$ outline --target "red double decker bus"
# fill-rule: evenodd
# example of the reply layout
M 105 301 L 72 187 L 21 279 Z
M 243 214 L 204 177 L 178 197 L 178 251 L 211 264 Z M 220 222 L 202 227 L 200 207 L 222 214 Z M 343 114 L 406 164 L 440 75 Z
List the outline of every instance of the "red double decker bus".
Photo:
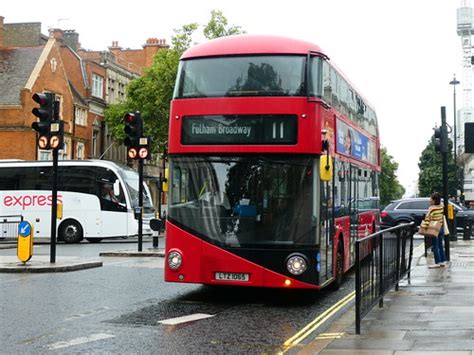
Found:
M 378 175 L 380 168 L 378 129 L 375 111 L 317 45 L 305 41 L 273 36 L 240 35 L 216 39 L 189 49 L 181 57 L 170 115 L 169 136 L 169 195 L 166 234 L 165 280 L 171 282 L 252 286 L 280 288 L 319 288 L 332 284 L 338 288 L 344 273 L 353 265 L 355 239 L 373 233 L 378 227 Z

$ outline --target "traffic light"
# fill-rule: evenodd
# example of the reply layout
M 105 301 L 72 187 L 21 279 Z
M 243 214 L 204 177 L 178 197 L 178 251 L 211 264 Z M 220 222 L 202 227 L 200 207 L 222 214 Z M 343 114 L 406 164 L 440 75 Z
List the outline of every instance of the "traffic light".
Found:
M 139 111 L 134 113 L 126 113 L 124 116 L 124 120 L 125 124 L 124 131 L 126 135 L 124 142 L 125 145 L 130 148 L 133 147 L 138 147 L 139 143 L 139 139 L 142 135 L 143 129 L 143 125 Z
M 438 151 L 443 153 L 447 153 L 448 151 L 448 143 L 447 130 L 445 126 L 441 126 L 443 127 L 438 127 L 434 128 L 434 141 L 435 151 Z
M 474 122 L 465 122 L 465 132 L 464 136 L 465 142 L 465 152 L 468 153 L 474 153 Z
M 50 126 L 51 122 L 54 118 L 54 102 L 55 98 L 54 94 L 50 93 L 35 93 L 32 97 L 34 101 L 41 106 L 33 108 L 32 112 L 40 121 L 33 122 L 31 126 L 39 134 L 38 141 L 38 147 L 41 149 L 49 149 L 50 131 Z
M 145 137 L 142 137 L 143 133 L 143 122 L 139 111 L 134 113 L 126 113 L 124 116 L 124 120 L 125 124 L 124 131 L 126 135 L 124 140 L 124 144 L 128 147 L 127 156 L 131 159 L 146 159 L 149 154 L 149 139 Z

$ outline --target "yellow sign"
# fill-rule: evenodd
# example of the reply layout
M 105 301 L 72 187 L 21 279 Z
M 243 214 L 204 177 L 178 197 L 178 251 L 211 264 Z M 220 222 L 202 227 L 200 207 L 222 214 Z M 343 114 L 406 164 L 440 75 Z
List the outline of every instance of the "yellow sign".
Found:
M 61 203 L 57 203 L 57 211 L 56 218 L 58 219 L 62 219 L 63 217 L 63 204 Z
M 29 222 L 23 221 L 19 224 L 18 233 L 18 238 L 17 255 L 20 260 L 25 263 L 31 259 L 33 252 L 33 227 Z
M 449 220 L 453 220 L 454 218 L 454 209 L 453 205 L 449 204 L 448 205 L 447 213 L 447 217 Z
M 323 181 L 328 181 L 332 180 L 333 165 L 331 156 L 326 155 L 322 155 L 320 161 L 320 179 Z

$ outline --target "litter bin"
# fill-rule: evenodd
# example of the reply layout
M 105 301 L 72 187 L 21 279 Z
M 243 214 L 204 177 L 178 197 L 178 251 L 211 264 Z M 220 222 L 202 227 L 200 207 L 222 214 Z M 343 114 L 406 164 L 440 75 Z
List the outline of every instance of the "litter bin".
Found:
M 471 239 L 472 231 L 472 222 L 470 221 L 466 221 L 463 232 L 463 240 L 469 240 Z

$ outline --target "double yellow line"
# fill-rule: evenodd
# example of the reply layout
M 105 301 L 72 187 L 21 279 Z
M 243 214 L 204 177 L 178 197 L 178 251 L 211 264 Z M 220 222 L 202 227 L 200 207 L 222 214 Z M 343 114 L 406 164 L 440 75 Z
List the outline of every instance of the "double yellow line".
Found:
M 354 291 L 345 297 L 332 306 L 308 324 L 302 329 L 292 337 L 285 341 L 283 345 L 283 353 L 299 343 L 313 332 L 332 316 L 354 299 L 355 295 L 355 291 Z

